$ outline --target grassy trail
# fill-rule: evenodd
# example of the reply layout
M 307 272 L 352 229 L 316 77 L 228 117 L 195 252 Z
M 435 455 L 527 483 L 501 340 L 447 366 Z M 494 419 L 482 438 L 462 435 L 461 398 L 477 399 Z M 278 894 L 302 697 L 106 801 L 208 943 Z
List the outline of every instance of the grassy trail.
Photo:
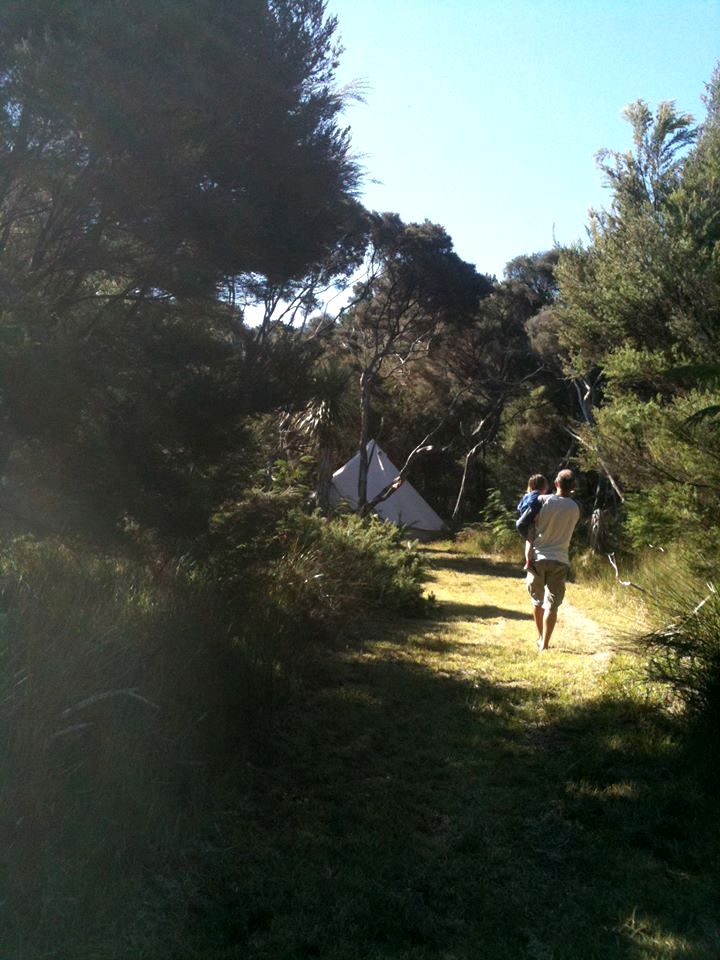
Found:
M 248 769 L 252 784 L 229 794 L 226 818 L 219 826 L 230 854 L 219 856 L 212 884 L 198 891 L 198 909 L 175 936 L 184 944 L 171 956 L 244 960 L 322 957 L 334 960 L 607 960 L 611 958 L 716 960 L 720 955 L 718 842 L 715 812 L 692 776 L 673 729 L 638 678 L 635 657 L 595 615 L 599 598 L 588 588 L 571 584 L 550 653 L 538 656 L 520 566 L 479 559 L 442 545 L 429 548 L 438 608 L 433 620 L 370 623 L 362 642 L 336 653 L 320 683 L 283 709 L 271 752 Z

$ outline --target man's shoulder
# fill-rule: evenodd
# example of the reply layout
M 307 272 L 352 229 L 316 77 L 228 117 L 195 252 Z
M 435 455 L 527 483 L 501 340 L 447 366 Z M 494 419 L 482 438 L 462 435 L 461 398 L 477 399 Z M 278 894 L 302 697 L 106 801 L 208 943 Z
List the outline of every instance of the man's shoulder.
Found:
M 580 510 L 579 504 L 571 497 L 562 496 L 555 494 L 549 494 L 540 498 L 543 502 L 543 507 L 550 507 L 551 509 L 570 510 L 576 510 L 579 514 Z

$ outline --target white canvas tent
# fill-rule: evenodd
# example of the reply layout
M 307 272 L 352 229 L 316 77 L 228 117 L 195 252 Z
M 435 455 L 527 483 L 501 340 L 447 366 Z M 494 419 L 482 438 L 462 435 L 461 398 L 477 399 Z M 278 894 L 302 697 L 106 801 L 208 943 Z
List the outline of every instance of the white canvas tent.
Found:
M 406 480 L 390 497 L 377 505 L 374 510 L 380 517 L 410 529 L 415 536 L 423 539 L 438 535 L 447 530 L 447 526 L 410 483 Z M 375 442 L 371 440 L 367 447 L 369 461 L 367 491 L 368 501 L 376 496 L 398 476 L 399 471 Z M 333 474 L 330 495 L 331 502 L 335 505 L 345 501 L 352 509 L 357 509 L 358 493 L 359 453 Z

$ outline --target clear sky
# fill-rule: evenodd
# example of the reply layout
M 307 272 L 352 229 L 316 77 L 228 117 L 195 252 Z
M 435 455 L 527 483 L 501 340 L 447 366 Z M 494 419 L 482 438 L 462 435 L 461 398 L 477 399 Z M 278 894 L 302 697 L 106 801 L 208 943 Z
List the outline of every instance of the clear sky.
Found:
M 364 87 L 364 102 L 350 104 L 344 115 L 366 174 L 363 202 L 372 209 L 398 212 L 405 221 L 429 220 L 442 224 L 452 236 L 457 253 L 483 272 L 502 276 L 503 266 L 515 256 L 585 239 L 588 208 L 605 206 L 610 202 L 594 157 L 600 149 L 626 150 L 631 148 L 630 126 L 621 116 L 623 106 L 641 97 L 652 107 L 667 99 L 700 120 L 705 116 L 701 96 L 720 56 L 720 0 L 327 0 L 328 13 L 337 15 L 343 51 L 338 78 L 342 85 L 357 81 Z

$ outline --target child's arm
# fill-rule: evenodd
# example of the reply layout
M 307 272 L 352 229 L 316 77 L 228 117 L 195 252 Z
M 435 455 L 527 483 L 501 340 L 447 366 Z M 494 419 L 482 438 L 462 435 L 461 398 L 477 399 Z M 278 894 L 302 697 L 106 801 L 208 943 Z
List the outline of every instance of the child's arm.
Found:
M 527 571 L 535 558 L 533 545 L 531 539 L 526 539 L 524 547 L 524 554 L 525 562 L 524 567 Z

